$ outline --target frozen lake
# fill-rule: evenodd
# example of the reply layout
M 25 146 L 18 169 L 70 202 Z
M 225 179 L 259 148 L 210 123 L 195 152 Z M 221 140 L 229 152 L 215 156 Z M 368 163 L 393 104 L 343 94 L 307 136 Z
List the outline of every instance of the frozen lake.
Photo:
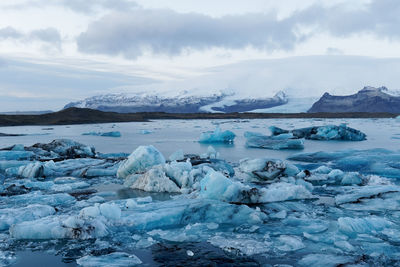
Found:
M 141 264 L 148 266 L 205 265 L 248 266 L 339 266 L 396 266 L 400 263 L 400 123 L 393 119 L 263 119 L 259 120 L 164 120 L 126 123 L 56 126 L 0 127 L 0 133 L 25 135 L 0 137 L 0 147 L 9 147 L 19 143 L 26 146 L 0 152 L 0 266 L 76 266 L 77 262 L 83 266 L 130 266 Z M 303 150 L 271 150 L 246 147 L 244 133 L 248 131 L 269 135 L 269 126 L 275 126 L 289 130 L 311 126 L 338 125 L 344 123 L 367 134 L 366 141 L 321 141 L 305 140 Z M 180 148 L 187 154 L 205 154 L 210 144 L 198 143 L 201 133 L 215 129 L 217 125 L 236 134 L 234 144 L 211 144 L 219 154 L 219 160 L 211 157 L 205 159 L 191 158 L 187 161 L 165 162 L 159 151 L 167 158 Z M 132 153 L 138 146 L 153 145 L 159 152 L 148 147 L 136 152 L 132 160 L 124 161 L 115 156 L 103 157 L 94 155 L 88 146 L 92 146 L 100 153 Z M 36 143 L 49 143 L 55 139 L 70 139 L 83 144 L 68 143 L 53 147 L 43 145 L 39 148 L 29 147 Z M 81 135 L 90 132 L 106 132 L 119 131 L 122 137 Z M 238 161 L 245 158 L 258 160 Z

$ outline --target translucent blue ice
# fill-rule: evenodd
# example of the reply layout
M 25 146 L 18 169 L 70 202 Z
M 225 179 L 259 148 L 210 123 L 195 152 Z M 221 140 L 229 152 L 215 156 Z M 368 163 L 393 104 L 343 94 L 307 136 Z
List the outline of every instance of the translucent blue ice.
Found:
M 304 149 L 304 143 L 303 139 L 292 139 L 293 136 L 288 134 L 284 134 L 277 136 L 267 136 L 257 133 L 250 132 L 246 132 L 245 134 L 246 140 L 247 138 L 246 145 L 247 147 L 256 148 L 272 149 L 276 150 L 287 149 Z
M 134 266 L 139 265 L 143 262 L 133 254 L 129 254 L 122 252 L 114 252 L 106 255 L 96 256 L 85 256 L 81 258 L 78 259 L 77 262 L 80 266 L 87 267 L 111 267 Z
M 119 131 L 103 132 L 95 132 L 94 131 L 90 132 L 82 133 L 82 135 L 88 135 L 97 136 L 114 137 L 121 137 L 121 133 Z
M 270 130 L 274 136 L 278 136 L 284 134 L 292 134 L 296 138 L 302 138 L 316 140 L 331 140 L 354 141 L 361 141 L 366 140 L 366 135 L 360 131 L 346 126 L 346 124 L 341 124 L 338 126 L 334 125 L 318 126 L 311 127 L 292 130 L 286 130 L 273 126 L 270 127 Z
M 344 171 L 352 171 L 359 172 L 363 174 L 374 174 L 383 176 L 396 178 L 400 177 L 400 152 L 397 152 L 384 149 L 371 149 L 367 150 L 348 150 L 329 152 L 322 151 L 318 152 L 296 154 L 289 157 L 290 160 L 323 164 L 326 164 L 334 168 Z
M 205 132 L 201 134 L 199 141 L 201 143 L 233 143 L 235 136 L 236 135 L 232 132 L 228 130 L 222 131 L 218 125 L 214 132 Z
M 128 175 L 140 172 L 143 172 L 155 165 L 164 164 L 165 160 L 164 156 L 153 146 L 140 146 L 129 156 L 127 160 L 122 163 L 118 169 L 117 176 L 120 178 L 126 178 Z

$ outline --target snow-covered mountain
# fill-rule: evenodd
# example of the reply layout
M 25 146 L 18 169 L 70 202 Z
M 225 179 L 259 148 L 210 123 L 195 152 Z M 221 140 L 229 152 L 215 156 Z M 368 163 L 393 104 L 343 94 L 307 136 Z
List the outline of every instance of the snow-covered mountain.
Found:
M 316 101 L 308 112 L 379 112 L 400 113 L 400 94 L 396 91 L 392 91 L 383 86 L 378 88 L 367 86 L 355 94 L 344 96 L 336 96 L 325 93 L 317 102 Z
M 67 104 L 64 108 L 75 107 L 96 109 L 103 111 L 109 111 L 125 113 L 134 112 L 158 112 L 181 113 L 212 112 L 246 112 L 258 109 L 264 109 L 282 105 L 287 103 L 288 99 L 285 93 L 281 91 L 277 92 L 274 96 L 262 98 L 239 98 L 233 93 L 229 93 L 218 91 L 209 95 L 197 95 L 185 91 L 173 96 L 153 93 L 119 94 L 109 94 L 90 97 L 83 100 Z

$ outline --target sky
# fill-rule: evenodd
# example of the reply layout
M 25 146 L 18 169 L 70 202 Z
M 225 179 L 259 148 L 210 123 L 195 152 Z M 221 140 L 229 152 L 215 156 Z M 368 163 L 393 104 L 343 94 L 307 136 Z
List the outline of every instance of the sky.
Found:
M 366 85 L 377 86 L 384 85 L 397 91 L 400 87 L 400 23 L 400 3 L 396 0 L 301 0 L 282 0 L 278 1 L 256 0 L 135 0 L 0 0 L 0 111 L 59 110 L 69 102 L 100 94 L 145 92 L 159 94 L 179 93 L 183 91 L 206 94 L 215 90 L 235 92 L 238 96 L 255 97 L 269 96 L 281 90 L 294 97 L 317 97 L 327 91 L 334 94 L 352 94 Z

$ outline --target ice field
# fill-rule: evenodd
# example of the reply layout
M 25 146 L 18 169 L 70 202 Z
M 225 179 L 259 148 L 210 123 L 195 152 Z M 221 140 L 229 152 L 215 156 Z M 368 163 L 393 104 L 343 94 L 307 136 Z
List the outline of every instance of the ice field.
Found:
M 0 137 L 0 181 L 0 266 L 26 266 L 32 258 L 31 264 L 55 266 L 175 266 L 179 265 L 272 266 L 400 266 L 400 122 L 393 119 L 269 119 L 265 120 L 164 120 L 145 122 L 86 125 L 1 127 L 0 133 L 23 135 Z

